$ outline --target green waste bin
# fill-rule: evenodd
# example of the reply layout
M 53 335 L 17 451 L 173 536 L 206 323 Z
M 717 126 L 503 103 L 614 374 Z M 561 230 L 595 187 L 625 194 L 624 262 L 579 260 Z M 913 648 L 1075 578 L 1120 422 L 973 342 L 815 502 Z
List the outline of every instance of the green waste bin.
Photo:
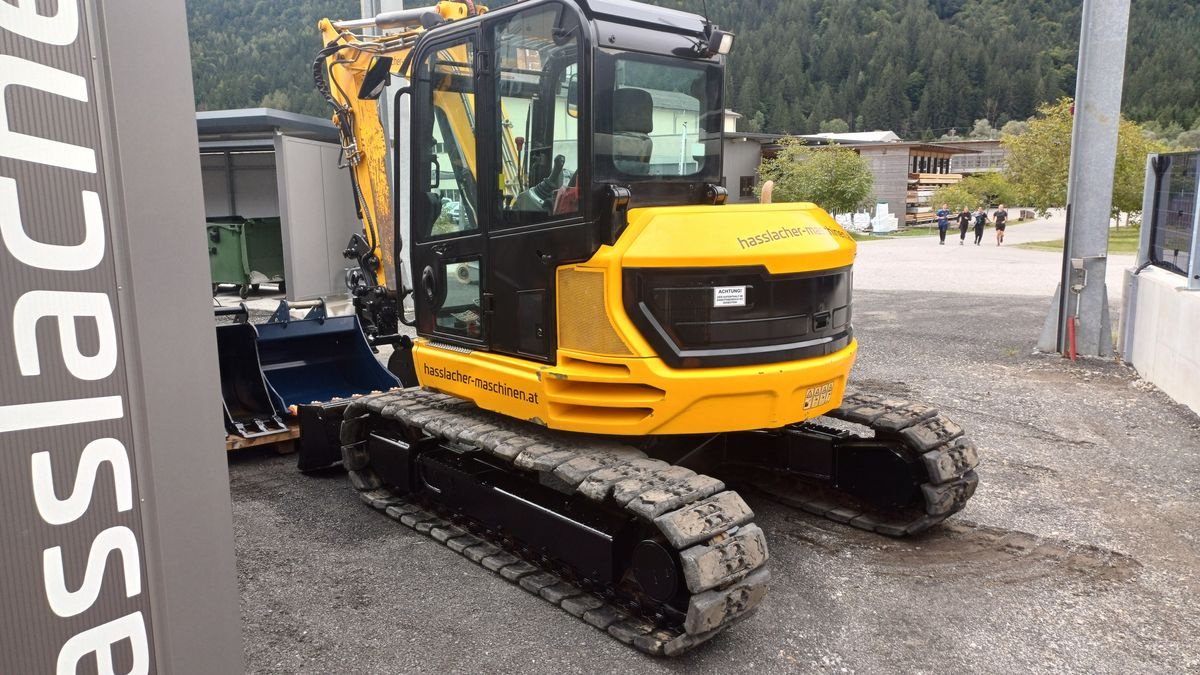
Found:
M 249 219 L 233 216 L 207 219 L 207 238 L 209 250 L 211 278 L 214 296 L 220 285 L 229 284 L 238 286 L 240 297 L 246 298 L 251 290 L 257 290 L 259 283 L 263 281 L 278 283 L 280 292 L 285 290 L 280 218 L 265 218 Z
M 221 284 L 231 284 L 239 286 L 243 298 L 248 293 L 250 282 L 245 262 L 243 224 L 236 222 L 210 222 L 207 226 L 207 239 L 209 255 L 211 280 L 214 295 Z
M 284 273 L 280 217 L 247 219 L 244 226 L 246 265 L 253 278 L 257 278 L 261 275 L 270 281 L 282 284 L 284 277 Z

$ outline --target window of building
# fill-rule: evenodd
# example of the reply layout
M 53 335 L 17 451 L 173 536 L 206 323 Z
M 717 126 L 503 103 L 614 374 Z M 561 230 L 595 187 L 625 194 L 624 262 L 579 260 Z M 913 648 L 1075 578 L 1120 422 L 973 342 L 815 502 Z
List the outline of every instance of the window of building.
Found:
M 755 196 L 754 189 L 757 183 L 757 176 L 744 176 L 740 177 L 739 196 L 743 198 L 752 198 Z

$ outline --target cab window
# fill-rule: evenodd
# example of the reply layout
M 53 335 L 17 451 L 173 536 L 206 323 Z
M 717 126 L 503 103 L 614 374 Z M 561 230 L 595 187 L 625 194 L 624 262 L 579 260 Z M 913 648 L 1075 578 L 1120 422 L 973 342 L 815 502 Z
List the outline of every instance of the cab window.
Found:
M 416 208 L 418 232 L 422 238 L 445 236 L 473 232 L 478 229 L 475 75 L 475 45 L 472 39 L 445 46 L 429 54 L 420 65 L 417 78 L 418 95 L 413 98 L 414 106 L 423 106 L 420 128 L 415 130 L 417 189 L 413 194 L 424 201 Z
M 597 94 L 596 123 L 596 144 L 597 166 L 602 179 L 621 181 L 675 179 L 714 175 L 719 166 L 722 110 L 720 98 L 721 70 L 717 65 L 702 61 L 688 61 L 635 53 L 605 52 L 598 57 L 598 67 L 613 84 Z
M 580 153 L 579 112 L 575 92 L 582 91 L 579 57 L 579 27 L 573 15 L 559 5 L 548 4 L 515 14 L 492 25 L 490 31 L 496 53 L 494 143 L 496 179 L 499 197 L 497 226 L 516 227 L 569 216 L 579 212 L 578 174 Z

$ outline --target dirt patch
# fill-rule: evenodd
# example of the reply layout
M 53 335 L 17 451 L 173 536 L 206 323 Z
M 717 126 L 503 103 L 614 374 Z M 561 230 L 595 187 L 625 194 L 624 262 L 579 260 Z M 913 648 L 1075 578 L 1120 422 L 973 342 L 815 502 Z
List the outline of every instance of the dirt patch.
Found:
M 1058 478 L 1061 473 L 1057 470 L 1046 466 L 1011 460 L 1002 460 L 1000 462 L 1000 466 L 1012 469 L 1031 478 Z
M 1023 532 L 986 526 L 960 519 L 948 520 L 926 533 L 910 538 L 890 539 L 793 511 L 764 525 L 770 540 L 782 540 L 802 545 L 817 554 L 839 557 L 850 556 L 878 575 L 941 581 L 964 580 L 970 584 L 1017 585 L 1048 578 L 1061 583 L 1082 582 L 1093 588 L 1097 583 L 1130 581 L 1143 566 L 1129 555 L 1092 545 L 1038 536 Z
M 922 576 L 945 577 L 959 572 L 968 573 L 976 578 L 1007 583 L 1017 583 L 1045 577 L 1063 578 L 1072 577 L 1080 580 L 1120 582 L 1131 580 L 1142 565 L 1130 556 L 1096 546 L 1046 538 L 1022 532 L 984 526 L 966 521 L 947 521 L 926 535 L 908 540 L 897 540 L 878 547 L 874 562 L 879 566 L 881 572 L 905 576 Z

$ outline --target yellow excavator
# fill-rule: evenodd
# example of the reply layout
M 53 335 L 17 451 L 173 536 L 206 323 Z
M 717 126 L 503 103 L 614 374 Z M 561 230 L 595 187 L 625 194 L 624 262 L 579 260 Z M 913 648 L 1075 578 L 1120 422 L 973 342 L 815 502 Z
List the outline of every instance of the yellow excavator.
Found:
M 492 12 L 467 0 L 353 20 L 319 22 L 324 45 L 312 67 L 317 88 L 333 107 L 364 228 L 346 249 L 356 268 L 347 278 L 369 340 L 395 348 L 389 366 L 406 387 L 354 399 L 340 416 L 340 458 L 365 502 L 639 650 L 668 656 L 689 650 L 752 613 L 768 586 L 766 540 L 744 500 L 725 483 L 744 485 L 794 507 L 881 534 L 899 536 L 926 530 L 962 508 L 977 486 L 977 451 L 960 427 L 928 405 L 845 389 L 857 347 L 850 320 L 854 239 L 814 204 L 733 204 L 721 184 L 724 62 L 734 36 L 698 15 L 622 0 L 526 0 Z M 389 84 L 400 85 L 391 101 L 392 135 L 382 123 L 377 102 Z M 412 264 L 408 285 L 397 265 L 403 245 Z M 409 224 L 408 242 L 397 235 L 402 209 Z M 407 128 L 411 148 L 388 143 Z M 410 296 L 416 318 L 408 322 L 402 306 Z M 401 334 L 401 322 L 414 327 L 416 338 Z

